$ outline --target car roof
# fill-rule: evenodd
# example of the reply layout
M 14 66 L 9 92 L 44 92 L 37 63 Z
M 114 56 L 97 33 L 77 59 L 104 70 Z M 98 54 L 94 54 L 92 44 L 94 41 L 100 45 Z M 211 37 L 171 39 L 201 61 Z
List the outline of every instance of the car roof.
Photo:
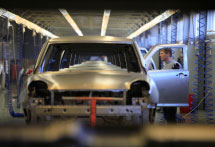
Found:
M 105 36 L 74 36 L 70 37 L 67 37 L 53 38 L 49 40 L 49 43 L 112 43 L 133 44 L 133 40 L 131 39 L 129 39 L 121 37 Z

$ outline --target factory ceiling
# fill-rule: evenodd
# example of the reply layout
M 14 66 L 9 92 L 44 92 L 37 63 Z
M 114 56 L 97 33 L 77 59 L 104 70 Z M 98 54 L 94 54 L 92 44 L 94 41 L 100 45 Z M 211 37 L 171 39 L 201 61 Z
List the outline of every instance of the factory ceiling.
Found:
M 164 10 L 112 10 L 111 9 L 106 31 L 106 36 L 126 37 L 132 33 L 145 24 L 149 22 L 157 16 L 164 12 Z M 59 10 L 60 9 L 31 9 L 15 8 L 7 9 L 7 10 L 19 16 L 32 22 L 56 35 L 60 37 L 65 36 L 76 36 L 78 35 L 65 18 Z M 103 20 L 104 10 L 98 10 L 100 9 L 92 10 L 88 10 L 66 9 L 66 10 L 83 34 L 84 36 L 93 35 L 97 35 L 97 36 L 101 35 L 101 29 Z

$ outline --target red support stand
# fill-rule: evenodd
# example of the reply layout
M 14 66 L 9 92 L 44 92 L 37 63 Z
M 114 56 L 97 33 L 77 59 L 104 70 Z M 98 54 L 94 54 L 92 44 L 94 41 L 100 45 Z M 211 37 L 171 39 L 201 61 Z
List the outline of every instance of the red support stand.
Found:
M 91 127 L 95 127 L 96 123 L 96 100 L 91 100 Z

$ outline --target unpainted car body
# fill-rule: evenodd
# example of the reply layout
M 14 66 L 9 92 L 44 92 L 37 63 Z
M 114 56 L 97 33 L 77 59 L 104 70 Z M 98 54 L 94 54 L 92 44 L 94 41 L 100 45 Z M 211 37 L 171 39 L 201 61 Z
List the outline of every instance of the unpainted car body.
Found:
M 44 44 L 39 55 L 33 72 L 24 83 L 19 97 L 25 113 L 26 122 L 32 122 L 53 117 L 72 117 L 76 118 L 81 117 L 86 117 L 91 119 L 91 124 L 98 117 L 106 118 L 107 117 L 128 118 L 130 119 L 134 117 L 140 119 L 141 121 L 153 121 L 154 117 L 154 110 L 159 101 L 159 91 L 153 79 L 148 74 L 146 69 L 148 60 L 143 58 L 138 47 L 134 41 L 129 39 L 108 36 L 104 37 L 89 36 L 87 37 L 70 37 L 51 39 Z M 99 59 L 103 57 L 103 61 Z M 98 59 L 101 61 L 96 61 Z

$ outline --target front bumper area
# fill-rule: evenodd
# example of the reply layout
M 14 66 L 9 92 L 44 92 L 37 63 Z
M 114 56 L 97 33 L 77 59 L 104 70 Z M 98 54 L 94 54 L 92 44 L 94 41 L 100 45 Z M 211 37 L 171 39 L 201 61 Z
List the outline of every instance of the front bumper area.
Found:
M 32 106 L 29 108 L 33 115 L 40 116 L 90 116 L 91 112 L 91 107 L 86 105 L 79 106 L 61 105 L 35 105 L 37 106 Z M 118 106 L 96 106 L 96 116 L 141 116 L 142 114 L 142 110 L 145 108 L 142 106 L 137 106 L 131 105 L 133 106 L 127 106 L 122 105 Z M 146 107 L 145 109 L 147 109 Z

